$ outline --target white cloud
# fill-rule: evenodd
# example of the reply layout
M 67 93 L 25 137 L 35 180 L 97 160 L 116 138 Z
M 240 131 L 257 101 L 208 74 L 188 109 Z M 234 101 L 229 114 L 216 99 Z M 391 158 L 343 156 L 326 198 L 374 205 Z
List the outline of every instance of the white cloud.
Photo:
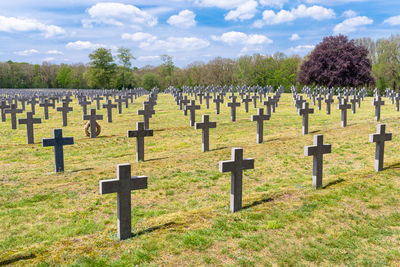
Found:
M 48 25 L 40 22 L 34 19 L 9 17 L 0 16 L 0 31 L 11 32 L 22 32 L 35 31 L 39 31 L 44 33 L 45 38 L 53 37 L 53 36 L 65 34 L 65 31 L 61 27 L 53 25 Z
M 43 59 L 44 62 L 48 62 L 53 61 L 56 59 L 53 57 L 47 57 Z
M 335 26 L 333 30 L 335 34 L 340 34 L 338 33 L 347 34 L 358 30 L 359 27 L 366 25 L 372 24 L 373 20 L 365 16 L 359 16 L 347 19 L 340 23 Z
M 309 17 L 316 20 L 321 20 L 333 18 L 335 17 L 335 13 L 332 9 L 328 9 L 321 6 L 316 6 L 316 5 L 309 7 L 304 6 L 306 5 L 299 5 L 296 9 L 292 8 L 290 11 L 282 10 L 276 13 L 272 10 L 266 10 L 263 12 L 263 16 L 262 20 L 258 20 L 252 25 L 259 28 L 265 25 L 281 24 L 282 23 L 289 22 L 293 21 L 298 18 L 304 18 Z
M 289 40 L 293 41 L 298 40 L 300 40 L 301 39 L 299 35 L 297 34 L 292 34 Z
M 144 50 L 151 51 L 157 50 L 161 50 L 169 52 L 173 52 L 182 50 L 189 51 L 202 49 L 209 46 L 211 44 L 206 40 L 195 37 L 170 37 L 164 40 L 160 39 L 156 36 L 142 32 L 138 32 L 134 34 L 123 33 L 122 37 L 123 39 L 130 40 L 134 41 L 139 43 L 138 47 Z
M 253 18 L 257 10 L 257 6 L 258 4 L 256 1 L 252 0 L 244 3 L 238 6 L 236 9 L 229 11 L 227 15 L 225 16 L 225 20 L 239 20 L 241 21 Z
M 78 40 L 80 41 L 70 42 L 67 45 L 66 43 L 66 48 L 71 49 L 77 50 L 92 49 L 96 49 L 100 47 L 106 47 L 106 45 L 100 44 L 96 44 L 89 41 L 82 41 Z
M 158 38 L 157 37 L 151 34 L 142 32 L 137 32 L 133 34 L 126 33 L 122 34 L 121 38 L 125 40 L 131 40 L 136 42 L 139 41 L 154 41 Z
M 396 16 L 394 16 L 390 17 L 383 22 L 393 26 L 398 25 L 400 25 L 400 15 Z
M 257 10 L 256 10 L 258 3 L 254 0 L 217 0 L 219 1 L 211 0 L 195 0 L 196 4 L 203 7 L 215 7 L 230 10 L 226 16 L 225 15 L 225 20 L 245 20 L 253 18 Z
M 348 18 L 350 18 L 358 16 L 358 13 L 352 10 L 347 10 L 343 12 L 342 16 Z
M 58 55 L 64 55 L 64 53 L 60 51 L 56 50 L 49 50 L 48 49 L 47 54 Z
M 232 45 L 238 43 L 246 45 L 256 45 L 271 44 L 273 41 L 266 36 L 265 35 L 253 34 L 248 35 L 242 32 L 230 31 L 232 32 L 227 32 L 218 37 L 219 36 L 211 36 L 211 38 L 215 41 L 221 41 L 230 45 Z
M 290 48 L 289 51 L 293 53 L 299 54 L 303 54 L 308 52 L 315 48 L 315 45 L 298 45 L 298 46 Z
M 333 5 L 346 4 L 354 2 L 364 2 L 369 0 L 334 0 L 336 1 L 328 0 L 306 0 L 305 2 L 309 4 L 316 4 Z
M 174 15 L 170 17 L 167 21 L 168 24 L 183 28 L 188 28 L 192 27 L 196 25 L 195 16 L 196 16 L 192 11 L 188 10 L 184 10 L 180 12 L 179 11 L 178 15 Z
M 264 6 L 266 6 L 278 8 L 282 9 L 284 4 L 288 2 L 288 0 L 260 0 L 260 4 Z
M 35 49 L 28 49 L 30 50 L 18 51 L 14 52 L 14 54 L 21 56 L 28 56 L 34 54 L 39 53 L 39 51 Z
M 160 59 L 160 56 L 140 56 L 136 59 L 139 61 L 155 61 Z
M 149 13 L 140 9 L 133 5 L 113 2 L 106 3 L 98 3 L 86 10 L 92 19 L 86 20 L 82 20 L 84 27 L 91 27 L 93 23 L 99 23 L 108 24 L 116 26 L 122 26 L 126 24 L 131 24 L 153 26 L 157 25 L 157 19 Z

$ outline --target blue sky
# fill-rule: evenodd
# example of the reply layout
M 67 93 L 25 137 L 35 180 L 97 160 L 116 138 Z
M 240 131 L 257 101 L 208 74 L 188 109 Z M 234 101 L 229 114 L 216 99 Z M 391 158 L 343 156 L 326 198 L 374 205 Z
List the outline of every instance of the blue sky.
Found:
M 0 61 L 14 60 L 18 62 L 41 63 L 45 61 L 52 63 L 88 63 L 88 53 L 99 47 L 108 47 L 115 54 L 118 47 L 129 47 L 136 58 L 133 66 L 156 65 L 160 64 L 159 54 L 171 55 L 176 65 L 182 67 L 197 61 L 206 62 L 218 56 L 230 58 L 236 58 L 242 55 L 251 55 L 255 53 L 272 54 L 279 51 L 288 55 L 297 54 L 302 56 L 306 54 L 326 36 L 342 33 L 352 38 L 369 37 L 376 39 L 400 33 L 400 0 L 338 0 L 334 1 L 326 0 L 177 0 L 141 0 L 137 1 L 119 0 L 112 1 L 86 0 L 59 0 L 55 1 L 43 0 L 2 0 L 0 4 Z

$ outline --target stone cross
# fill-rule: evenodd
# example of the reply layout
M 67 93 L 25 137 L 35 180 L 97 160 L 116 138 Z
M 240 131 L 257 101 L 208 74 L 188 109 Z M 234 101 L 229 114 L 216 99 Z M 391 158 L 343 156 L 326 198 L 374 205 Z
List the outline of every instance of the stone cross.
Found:
M 187 105 L 186 104 L 185 109 L 190 111 L 190 126 L 195 126 L 195 110 L 200 110 L 200 105 L 195 105 L 195 100 L 191 100 L 190 105 Z
M 220 104 L 222 104 L 224 100 L 223 100 L 222 96 L 218 95 L 217 97 L 213 99 L 213 102 L 216 103 L 216 114 L 220 114 Z
M 35 113 L 35 105 L 39 102 L 36 100 L 36 96 L 32 97 L 28 102 L 31 106 L 31 111 L 34 115 Z
M 343 98 L 340 105 L 339 103 L 338 105 L 338 109 L 341 110 L 341 125 L 342 127 L 346 127 L 347 125 L 347 109 L 349 109 L 351 108 L 351 104 L 347 104 L 347 99 L 345 98 Z
M 375 134 L 370 134 L 369 137 L 369 142 L 374 142 L 376 143 L 375 156 L 375 165 L 374 167 L 376 172 L 381 171 L 383 168 L 384 154 L 384 142 L 387 141 L 391 141 L 392 139 L 392 134 L 390 133 L 385 133 L 386 124 L 378 124 L 377 127 L 377 133 Z
M 99 95 L 95 95 L 97 96 L 93 97 L 93 100 L 97 101 L 96 102 L 96 106 L 97 110 L 100 110 L 100 100 L 104 100 L 102 99 L 104 98 Z
M 143 104 L 143 110 L 137 110 L 137 114 L 139 115 L 143 115 L 144 126 L 146 130 L 149 129 L 149 120 L 155 112 L 151 107 L 149 104 Z
M 325 99 L 324 101 L 326 104 L 326 109 L 327 107 L 326 111 L 328 115 L 331 113 L 331 105 L 334 101 L 335 100 L 331 97 L 333 96 L 329 94 Z
M 396 111 L 399 111 L 400 95 L 399 93 L 396 93 L 395 98 L 394 98 L 396 102 Z
M 117 96 L 119 97 L 116 99 L 115 98 L 115 102 L 117 102 L 118 109 L 118 113 L 121 114 L 122 114 L 122 102 L 124 102 L 124 101 L 121 96 Z
M 239 107 L 240 105 L 240 103 L 236 102 L 236 98 L 237 98 L 236 96 L 232 96 L 231 98 L 231 102 L 228 102 L 226 106 L 231 108 L 231 121 L 234 122 L 236 121 L 236 107 Z
M 0 103 L 0 109 L 1 117 L 1 121 L 4 122 L 6 121 L 5 110 L 11 107 L 10 106 L 9 104 L 8 106 L 5 100 L 2 100 Z
M 54 106 L 50 103 L 49 102 L 46 98 L 44 101 L 44 102 L 39 104 L 39 106 L 44 108 L 44 117 L 46 120 L 49 119 L 49 115 L 48 111 L 49 107 L 50 107 Z
M 111 123 L 112 121 L 112 109 L 117 107 L 117 105 L 116 104 L 112 104 L 112 100 L 108 99 L 110 100 L 107 100 L 107 104 L 103 104 L 102 107 L 107 109 L 107 119 L 108 123 Z
M 209 101 L 212 97 L 209 92 L 207 92 L 204 97 L 204 98 L 206 101 L 206 108 L 209 109 L 209 102 L 211 101 Z
M 305 146 L 304 148 L 304 152 L 305 156 L 313 156 L 313 168 L 312 185 L 314 189 L 316 189 L 322 186 L 323 168 L 323 155 L 329 153 L 331 153 L 331 145 L 329 144 L 323 144 L 323 135 L 314 135 L 314 145 L 312 146 Z
M 89 120 L 90 122 L 90 138 L 95 138 L 96 136 L 96 128 L 97 120 L 103 120 L 103 115 L 96 115 L 96 109 L 91 109 L 91 111 L 90 115 L 83 115 L 83 120 Z
M 254 159 L 243 159 L 243 148 L 232 148 L 231 161 L 219 161 L 219 172 L 231 172 L 231 191 L 230 206 L 231 212 L 236 212 L 242 208 L 242 190 L 243 170 L 250 169 L 254 169 Z
M 303 116 L 302 127 L 302 133 L 303 135 L 308 134 L 309 116 L 309 114 L 313 114 L 315 109 L 309 108 L 309 103 L 304 101 L 302 109 L 299 109 L 298 111 L 298 115 Z
M 36 124 L 40 124 L 41 122 L 41 118 L 33 118 L 33 112 L 27 112 L 27 117 L 24 119 L 19 119 L 18 122 L 20 124 L 26 124 L 27 126 L 27 136 L 28 144 L 34 144 L 34 136 L 33 125 Z
M 381 106 L 385 104 L 385 102 L 381 100 L 381 98 L 382 97 L 378 96 L 374 98 L 372 102 L 372 105 L 375 106 L 375 121 L 379 121 L 380 119 L 381 110 Z
M 256 108 L 257 106 L 257 100 L 259 97 L 255 92 L 252 97 L 253 103 L 253 107 Z
M 355 114 L 356 113 L 356 109 L 357 97 L 354 95 L 353 95 L 350 100 L 351 105 L 352 109 L 352 114 Z
M 128 130 L 127 134 L 127 138 L 136 137 L 136 161 L 144 161 L 144 137 L 149 136 L 153 136 L 153 130 L 151 130 L 145 129 L 145 123 L 143 122 L 137 122 L 137 130 Z
M 201 123 L 197 122 L 195 124 L 195 129 L 202 129 L 202 152 L 210 151 L 209 150 L 209 129 L 212 128 L 216 128 L 216 122 L 210 122 L 209 119 L 209 115 L 203 115 L 202 117 L 203 121 Z
M 10 107 L 10 109 L 6 109 L 4 112 L 7 114 L 8 113 L 10 113 L 11 119 L 11 128 L 13 129 L 17 129 L 17 124 L 16 115 L 17 113 L 21 113 L 23 112 L 22 109 L 17 109 L 16 104 L 11 104 Z
M 87 106 L 91 104 L 91 102 L 87 101 L 86 97 L 84 97 L 79 104 L 82 106 L 83 110 L 83 115 L 86 115 L 87 113 Z
M 270 119 L 270 115 L 264 114 L 264 109 L 262 108 L 258 108 L 258 110 L 257 115 L 252 115 L 251 117 L 251 121 L 256 121 L 257 123 L 257 143 L 259 144 L 263 142 L 263 124 L 264 120 L 268 120 Z
M 318 97 L 316 98 L 318 102 L 318 110 L 321 110 L 321 103 L 323 98 L 321 94 L 318 94 Z
M 58 172 L 63 172 L 64 170 L 64 161 L 63 146 L 66 145 L 70 145 L 74 144 L 74 142 L 73 137 L 63 137 L 62 134 L 62 129 L 54 129 L 54 138 L 42 139 L 42 146 L 45 147 L 54 146 L 55 162 L 55 171 Z
M 72 111 L 73 109 L 73 108 L 68 106 L 68 102 L 63 102 L 63 106 L 61 107 L 57 107 L 56 111 L 61 111 L 62 113 L 63 127 L 67 126 L 68 124 L 67 116 L 68 112 Z
M 266 114 L 270 116 L 271 116 L 271 108 L 273 104 L 274 106 L 274 100 L 269 96 L 268 96 L 266 101 L 263 102 L 264 105 L 266 105 Z
M 183 112 L 184 110 L 184 114 L 186 117 L 187 113 L 187 110 L 185 109 L 186 105 L 190 103 L 190 100 L 186 97 L 188 96 L 184 96 L 182 100 L 180 101 L 182 106 Z
M 108 180 L 101 180 L 99 183 L 100 190 L 100 194 L 117 193 L 117 206 L 118 228 L 118 236 L 120 240 L 128 239 L 131 235 L 132 228 L 131 215 L 131 190 L 147 189 L 147 177 L 143 176 L 131 177 L 131 164 L 119 164 L 117 167 L 117 178 Z
M 242 103 L 245 103 L 245 112 L 248 113 L 249 109 L 249 102 L 253 101 L 252 100 L 250 96 L 248 95 L 246 95 L 246 97 L 242 99 Z

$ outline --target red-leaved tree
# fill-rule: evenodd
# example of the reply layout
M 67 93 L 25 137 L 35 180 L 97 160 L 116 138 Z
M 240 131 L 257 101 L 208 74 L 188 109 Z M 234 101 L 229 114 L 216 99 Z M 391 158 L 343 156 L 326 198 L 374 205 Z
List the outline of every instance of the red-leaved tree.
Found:
M 325 37 L 322 42 L 318 44 L 309 56 L 307 60 L 304 61 L 298 74 L 298 81 L 303 84 L 312 85 L 312 84 L 329 87 L 336 86 L 354 87 L 373 84 L 375 83 L 374 79 L 371 74 L 372 63 L 368 58 L 368 51 L 365 47 L 356 45 L 353 40 L 349 41 L 347 37 L 343 35 L 339 35 L 337 36 L 333 36 Z

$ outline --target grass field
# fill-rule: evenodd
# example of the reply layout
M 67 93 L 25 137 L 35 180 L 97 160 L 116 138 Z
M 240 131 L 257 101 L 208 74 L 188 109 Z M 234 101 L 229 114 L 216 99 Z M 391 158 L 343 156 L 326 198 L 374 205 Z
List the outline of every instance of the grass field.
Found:
M 74 111 L 69 114 L 69 126 L 63 128 L 63 136 L 74 136 L 75 145 L 64 147 L 65 173 L 54 173 L 53 148 L 42 148 L 40 139 L 53 137 L 53 128 L 62 128 L 61 113 L 51 110 L 49 120 L 43 121 L 42 108 L 38 108 L 36 117 L 41 116 L 43 124 L 35 125 L 35 145 L 26 144 L 26 125 L 19 125 L 17 130 L 11 130 L 11 122 L 0 123 L 0 265 L 130 266 L 134 265 L 151 266 L 221 265 L 232 266 L 322 266 L 343 265 L 366 266 L 400 266 L 400 115 L 386 98 L 380 120 L 393 135 L 393 140 L 385 144 L 385 171 L 374 173 L 374 144 L 368 142 L 368 135 L 375 132 L 374 109 L 368 97 L 355 114 L 348 113 L 348 127 L 340 128 L 340 112 L 336 109 L 337 99 L 330 115 L 326 115 L 325 108 L 310 116 L 310 134 L 303 136 L 301 132 L 302 118 L 296 114 L 291 95 L 283 94 L 276 112 L 264 125 L 264 144 L 256 144 L 256 123 L 250 121 L 251 114 L 257 114 L 251 103 L 250 112 L 245 114 L 243 104 L 239 109 L 236 122 L 230 122 L 230 110 L 224 105 L 219 116 L 215 114 L 215 104 L 207 111 L 204 103 L 195 120 L 200 121 L 202 114 L 210 114 L 210 121 L 217 121 L 217 128 L 210 130 L 210 152 L 201 153 L 201 131 L 189 126 L 189 117 L 185 117 L 170 95 L 160 94 L 150 126 L 154 131 L 154 137 L 145 137 L 145 162 L 135 163 L 135 139 L 126 137 L 127 130 L 134 130 L 141 117 L 135 114 L 145 97 L 136 100 L 120 115 L 114 110 L 114 123 L 107 123 L 105 110 L 100 111 L 104 115 L 101 137 L 89 140 L 84 134 L 81 109 L 74 100 Z M 148 189 L 132 192 L 132 217 L 134 237 L 122 242 L 117 239 L 116 194 L 99 195 L 99 180 L 115 178 L 117 164 L 132 163 L 132 175 L 148 175 Z M 230 188 L 230 174 L 218 172 L 218 161 L 230 159 L 232 147 L 243 147 L 245 158 L 255 158 L 255 170 L 245 170 L 243 184 L 243 210 L 233 214 L 229 210 Z M 304 146 L 312 144 L 315 133 L 324 134 L 324 142 L 332 145 L 332 154 L 324 155 L 324 189 L 313 190 L 311 186 L 312 157 L 304 157 Z

